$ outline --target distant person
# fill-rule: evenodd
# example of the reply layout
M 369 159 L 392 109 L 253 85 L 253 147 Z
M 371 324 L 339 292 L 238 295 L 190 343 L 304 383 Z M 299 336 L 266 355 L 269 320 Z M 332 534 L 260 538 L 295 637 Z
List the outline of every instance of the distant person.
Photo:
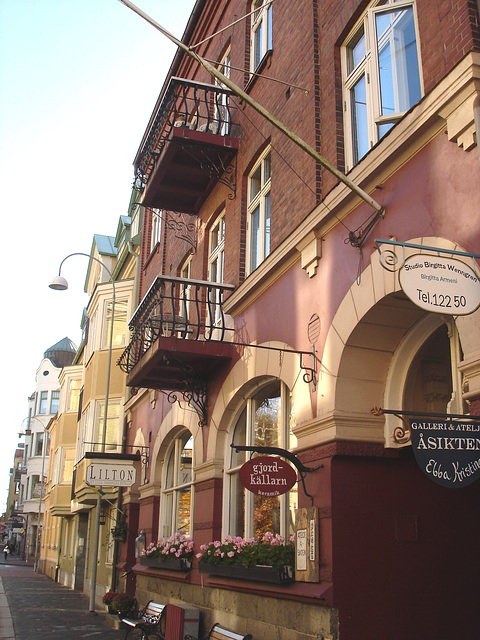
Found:
M 5 561 L 9 560 L 8 559 L 8 556 L 10 552 L 8 545 L 5 545 L 4 550 Z

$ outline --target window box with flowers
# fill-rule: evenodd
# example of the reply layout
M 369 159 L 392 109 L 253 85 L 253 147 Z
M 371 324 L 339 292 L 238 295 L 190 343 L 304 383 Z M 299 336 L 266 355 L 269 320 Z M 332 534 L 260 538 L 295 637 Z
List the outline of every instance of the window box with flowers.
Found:
M 293 535 L 287 542 L 283 536 L 268 532 L 261 538 L 252 538 L 246 540 L 240 537 L 228 536 L 224 542 L 216 541 L 201 546 L 201 553 L 197 554 L 199 562 L 199 571 L 215 576 L 221 576 L 263 582 L 282 584 L 294 582 L 294 539 Z
M 192 539 L 176 532 L 175 534 L 166 539 L 160 539 L 156 543 L 152 542 L 143 550 L 140 559 L 140 563 L 147 566 L 171 570 L 182 571 L 190 571 L 194 553 L 193 548 L 194 543 Z

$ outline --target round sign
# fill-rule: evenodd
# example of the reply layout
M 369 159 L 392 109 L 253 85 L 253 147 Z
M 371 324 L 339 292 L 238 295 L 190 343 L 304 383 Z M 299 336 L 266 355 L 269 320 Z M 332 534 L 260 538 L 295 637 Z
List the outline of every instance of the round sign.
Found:
M 479 279 L 474 270 L 464 263 L 458 260 L 441 256 L 435 256 L 416 254 L 406 259 L 399 273 L 399 279 L 402 290 L 416 305 L 428 311 L 453 315 L 467 315 L 474 312 L 480 305 L 480 284 Z
M 283 494 L 287 492 L 293 487 L 297 480 L 297 476 L 296 472 L 290 464 L 280 458 L 271 456 L 261 456 L 250 459 L 240 468 L 239 475 L 239 479 L 242 485 L 248 490 L 262 497 L 275 497 Z

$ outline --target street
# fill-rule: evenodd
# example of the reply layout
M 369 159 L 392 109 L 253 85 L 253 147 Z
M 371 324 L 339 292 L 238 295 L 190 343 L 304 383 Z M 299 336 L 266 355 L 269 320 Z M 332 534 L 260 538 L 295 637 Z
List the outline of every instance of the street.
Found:
M 121 640 L 126 633 L 122 630 L 115 630 L 108 622 L 104 610 L 93 613 L 88 612 L 88 599 L 80 593 L 54 582 L 42 574 L 35 573 L 32 566 L 26 564 L 17 557 L 10 555 L 7 561 L 3 560 L 3 553 L 0 565 L 0 640 L 52 640 L 59 639 L 102 638 L 102 640 Z

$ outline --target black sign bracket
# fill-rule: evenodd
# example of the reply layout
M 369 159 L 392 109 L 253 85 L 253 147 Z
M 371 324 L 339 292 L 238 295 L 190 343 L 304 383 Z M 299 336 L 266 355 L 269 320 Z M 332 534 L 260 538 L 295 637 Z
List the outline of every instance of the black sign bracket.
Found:
M 307 473 L 315 471 L 324 467 L 323 463 L 314 467 L 306 467 L 298 458 L 295 454 L 285 449 L 277 447 L 261 446 L 257 446 L 237 445 L 232 443 L 230 446 L 237 452 L 244 451 L 249 451 L 253 453 L 259 453 L 275 455 L 285 458 L 293 464 L 299 473 L 305 495 L 311 499 L 312 507 L 313 505 L 313 496 L 307 492 L 305 484 L 305 478 Z

